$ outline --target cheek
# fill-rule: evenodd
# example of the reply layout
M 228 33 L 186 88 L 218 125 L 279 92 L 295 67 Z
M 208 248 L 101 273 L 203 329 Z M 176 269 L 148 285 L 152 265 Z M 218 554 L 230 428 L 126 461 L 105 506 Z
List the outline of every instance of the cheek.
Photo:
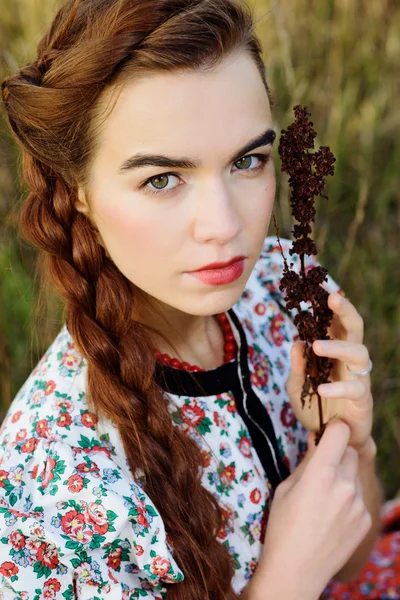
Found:
M 136 207 L 127 209 L 124 205 L 111 207 L 106 205 L 98 208 L 95 218 L 101 235 L 108 252 L 115 264 L 126 277 L 135 283 L 135 278 L 144 270 L 154 270 L 157 264 L 157 259 L 168 254 L 169 249 L 165 247 L 166 239 L 165 233 L 166 225 L 165 220 L 156 219 Z
M 269 171 L 267 176 L 254 182 L 251 189 L 247 188 L 245 194 L 250 199 L 243 204 L 244 215 L 244 219 L 250 229 L 255 233 L 259 231 L 261 232 L 268 226 L 273 208 L 276 190 L 276 183 L 274 171 Z

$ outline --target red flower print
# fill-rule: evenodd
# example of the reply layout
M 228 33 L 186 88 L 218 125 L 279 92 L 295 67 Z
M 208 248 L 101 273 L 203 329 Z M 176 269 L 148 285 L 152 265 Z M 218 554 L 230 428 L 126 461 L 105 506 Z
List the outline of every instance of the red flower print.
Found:
M 239 445 L 239 449 L 241 452 L 245 457 L 250 458 L 251 456 L 251 443 L 249 439 L 246 435 L 244 435 L 240 438 Z
M 232 396 L 231 398 L 228 405 L 227 406 L 227 411 L 231 413 L 236 413 L 237 411 L 236 403 L 234 398 Z
M 248 568 L 251 574 L 253 575 L 258 565 L 258 562 L 253 560 L 248 563 Z
M 223 507 L 221 507 L 222 515 L 222 522 L 221 527 L 217 535 L 218 539 L 222 539 L 226 538 L 229 532 L 233 531 L 233 525 L 234 507 L 230 505 L 226 505 Z
M 99 476 L 99 468 L 96 463 L 92 461 L 91 465 L 90 466 L 85 462 L 79 464 L 76 468 L 79 472 L 84 474 L 87 473 L 92 473 L 96 476 Z
M 150 569 L 152 573 L 159 576 L 160 577 L 164 576 L 168 571 L 170 567 L 170 561 L 166 558 L 164 558 L 160 556 L 156 556 L 153 560 L 150 566 Z
M 121 547 L 113 549 L 110 553 L 109 553 L 107 562 L 108 566 L 112 568 L 113 570 L 117 570 L 120 568 L 121 564 L 121 556 L 123 551 Z
M 216 411 L 215 410 L 213 414 L 214 422 L 218 427 L 219 427 L 224 430 L 227 430 L 227 424 L 224 418 Z
M 61 361 L 63 365 L 70 369 L 77 367 L 80 361 L 80 357 L 79 356 L 76 352 L 74 346 L 74 344 L 70 344 L 69 347 L 69 351 L 66 352 L 63 356 Z
M 186 404 L 179 409 L 180 415 L 183 421 L 192 426 L 197 427 L 205 416 L 205 412 L 199 406 Z
M 31 555 L 36 558 L 38 552 L 43 543 L 41 540 L 33 539 L 28 537 L 25 541 L 26 547 L 30 554 Z
M 49 592 L 49 598 L 55 598 L 55 592 L 56 592 L 60 591 L 61 587 L 60 581 L 54 578 L 51 578 L 44 582 L 44 588 L 43 592 L 44 594 L 46 590 L 47 591 Z
M 250 332 L 253 337 L 255 336 L 255 332 L 254 327 L 252 321 L 248 318 L 244 318 L 244 322 L 246 326 L 246 327 Z
M 294 412 L 290 403 L 286 402 L 285 402 L 281 411 L 280 416 L 282 424 L 286 427 L 293 427 L 296 421 L 296 418 Z
M 143 555 L 144 551 L 143 547 L 140 545 L 136 545 L 135 550 L 136 556 L 140 556 Z
M 293 430 L 290 430 L 286 432 L 285 433 L 288 445 L 293 445 L 295 442 L 295 437 L 293 433 Z
M 56 464 L 56 462 L 53 458 L 49 457 L 48 458 L 45 467 L 42 472 L 41 474 L 42 482 L 42 488 L 46 488 L 50 482 L 54 477 L 54 475 L 53 470 Z
M 5 480 L 8 480 L 9 474 L 10 473 L 4 470 L 0 470 L 0 487 L 5 487 Z
M 55 403 L 56 407 L 61 411 L 67 411 L 71 410 L 72 406 L 72 403 L 64 398 L 59 398 Z
M 0 572 L 4 577 L 11 578 L 11 577 L 16 575 L 19 571 L 19 567 L 13 563 L 8 561 L 3 563 L 0 566 Z
M 40 437 L 45 438 L 47 437 L 49 430 L 48 424 L 48 420 L 46 419 L 42 419 L 36 423 L 36 427 L 35 428 L 36 432 Z
M 96 533 L 103 534 L 108 531 L 108 523 L 107 514 L 106 510 L 102 504 L 98 504 L 95 502 L 91 502 L 86 506 L 85 513 L 85 519 L 87 524 L 93 528 Z
M 59 416 L 56 422 L 59 426 L 64 427 L 68 427 L 72 422 L 72 420 L 71 415 L 67 412 L 64 411 L 59 413 Z
M 20 449 L 22 453 L 33 453 L 37 446 L 39 442 L 40 441 L 36 438 L 31 437 L 27 440 Z
M 265 314 L 266 310 L 266 306 L 262 302 L 258 302 L 254 308 L 255 313 L 262 316 L 263 315 Z
M 39 466 L 40 465 L 35 465 L 32 471 L 31 475 L 31 479 L 36 479 Z
M 96 580 L 96 576 L 94 572 L 94 567 L 88 562 L 84 560 L 76 569 L 76 573 L 79 579 L 82 575 L 86 585 L 94 586 L 98 587 L 100 581 Z M 102 592 L 102 596 L 109 594 L 110 588 L 109 583 L 101 588 Z M 79 596 L 75 593 L 72 597 L 76 598 Z
M 18 431 L 15 438 L 17 440 L 15 441 L 20 441 L 24 440 L 27 436 L 27 431 L 26 429 L 22 429 Z
M 241 477 L 240 480 L 244 485 L 248 485 L 254 479 L 254 475 L 249 471 L 248 472 L 244 472 Z
M 250 499 L 254 504 L 258 504 L 260 502 L 261 498 L 261 493 L 259 489 L 257 488 L 253 489 L 250 494 Z
M 83 425 L 89 428 L 89 427 L 93 427 L 97 424 L 98 420 L 97 416 L 93 413 L 92 413 L 88 411 L 84 413 L 83 413 L 81 417 L 81 421 Z
M 253 366 L 254 371 L 251 375 L 251 380 L 254 385 L 263 387 L 268 383 L 269 375 L 269 364 L 267 359 L 264 355 L 257 352 L 253 349 L 250 359 Z
M 68 490 L 73 493 L 77 493 L 81 491 L 83 487 L 83 484 L 84 480 L 80 475 L 76 474 L 71 476 L 67 479 Z
M 108 570 L 108 575 L 112 582 L 114 583 L 118 583 L 118 581 L 112 574 L 110 570 Z
M 228 534 L 223 525 L 222 525 L 217 534 L 217 538 L 221 539 L 222 540 L 226 538 Z
M 17 511 L 19 510 L 11 509 L 12 508 L 8 509 L 9 512 L 17 517 L 22 517 L 27 518 L 30 516 L 24 513 Z M 39 518 L 43 515 L 39 515 L 39 513 L 32 512 L 30 515 L 32 517 L 37 518 Z M 37 515 L 39 516 L 36 516 Z
M 55 569 L 59 562 L 59 556 L 57 548 L 53 545 L 48 544 L 43 541 L 37 553 L 37 560 L 43 567 L 47 567 L 51 570 Z
M 11 418 L 11 422 L 14 423 L 18 422 L 22 414 L 22 411 L 20 410 L 13 414 Z
M 220 476 L 222 482 L 226 484 L 227 485 L 231 485 L 231 483 L 235 478 L 235 467 L 231 466 L 227 466 L 222 472 Z
M 83 451 L 87 453 L 97 452 L 101 452 L 105 454 L 106 454 L 107 458 L 111 456 L 111 452 L 105 447 L 97 445 L 93 445 L 92 447 L 86 447 L 82 448 Z
M 25 546 L 25 537 L 18 531 L 14 531 L 9 535 L 8 539 L 13 548 L 18 551 Z
M 62 517 L 61 522 L 61 527 L 63 531 L 66 535 L 71 535 L 75 531 L 82 529 L 84 527 L 85 523 L 84 515 L 81 513 L 79 513 L 75 510 L 70 510 Z
M 285 339 L 283 335 L 281 330 L 284 323 L 284 318 L 282 314 L 278 314 L 272 318 L 270 325 L 270 329 L 273 341 L 276 346 L 281 346 Z
M 49 381 L 45 383 L 45 395 L 47 396 L 53 393 L 56 387 L 56 383 L 52 380 Z
M 149 525 L 147 518 L 147 511 L 144 502 L 138 500 L 138 504 L 136 506 L 138 513 L 137 519 L 138 523 L 142 525 L 147 529 Z

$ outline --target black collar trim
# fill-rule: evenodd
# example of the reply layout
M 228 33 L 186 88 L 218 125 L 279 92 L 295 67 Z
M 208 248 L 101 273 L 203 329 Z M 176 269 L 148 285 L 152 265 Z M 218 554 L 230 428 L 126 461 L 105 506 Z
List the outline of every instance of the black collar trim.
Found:
M 238 365 L 238 356 L 235 359 L 228 363 L 221 365 L 214 369 L 205 371 L 193 372 L 186 371 L 168 366 L 158 362 L 156 364 L 155 378 L 158 385 L 167 392 L 175 395 L 199 397 L 204 396 L 211 396 L 228 391 L 237 375 Z M 238 345 L 238 352 L 239 354 L 242 335 L 240 324 L 232 309 L 227 312 L 230 319 L 232 330 Z M 238 332 L 235 331 L 232 321 L 236 324 Z
M 155 379 L 162 389 L 172 394 L 192 397 L 210 396 L 229 391 L 234 395 L 237 409 L 247 426 L 255 449 L 266 473 L 274 489 L 290 474 L 280 455 L 274 428 L 268 412 L 252 388 L 250 379 L 251 375 L 248 362 L 248 347 L 245 333 L 237 316 L 231 308 L 227 313 L 238 347 L 238 355 L 235 360 L 208 371 L 189 372 L 157 363 Z

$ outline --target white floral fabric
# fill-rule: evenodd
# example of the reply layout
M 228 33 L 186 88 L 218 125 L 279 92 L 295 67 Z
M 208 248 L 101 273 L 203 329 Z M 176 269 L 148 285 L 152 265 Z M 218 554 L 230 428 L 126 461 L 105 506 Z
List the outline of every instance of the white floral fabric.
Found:
M 0 600 L 78 599 L 83 600 L 158 599 L 166 597 L 168 582 L 177 585 L 184 579 L 184 565 L 178 565 L 174 559 L 173 541 L 169 538 L 155 502 L 144 492 L 139 478 L 132 475 L 116 428 L 111 421 L 100 420 L 87 409 L 86 398 L 87 362 L 77 349 L 65 324 L 54 341 L 13 400 L 0 429 Z M 224 523 L 217 538 L 229 551 L 235 566 L 234 589 L 240 593 L 253 575 L 262 551 L 273 488 L 259 444 L 256 450 L 249 427 L 258 425 L 238 409 L 238 386 L 231 385 L 228 377 L 225 390 L 219 374 L 228 372 L 225 366 L 206 373 L 210 383 L 207 395 L 190 395 L 167 392 L 172 422 L 196 440 L 202 450 L 203 485 L 217 497 L 224 511 Z M 274 433 L 260 433 L 271 458 L 271 473 L 281 479 L 284 468 L 291 473 L 305 454 L 307 432 L 295 417 L 288 400 L 285 384 L 290 371 L 290 349 L 298 334 L 291 314 L 285 311 L 279 284 L 283 268 L 283 259 L 275 237 L 267 237 L 259 258 L 240 298 L 228 316 L 240 351 L 247 347 L 245 359 L 250 379 L 246 397 L 257 400 L 266 412 Z M 289 256 L 290 240 L 280 239 L 285 255 L 297 272 L 300 268 L 298 255 Z M 227 367 L 237 370 L 239 383 L 243 373 L 243 357 Z M 330 292 L 342 291 L 329 275 L 324 287 Z M 306 257 L 306 269 L 318 264 L 313 257 Z M 210 393 L 214 375 L 219 392 Z

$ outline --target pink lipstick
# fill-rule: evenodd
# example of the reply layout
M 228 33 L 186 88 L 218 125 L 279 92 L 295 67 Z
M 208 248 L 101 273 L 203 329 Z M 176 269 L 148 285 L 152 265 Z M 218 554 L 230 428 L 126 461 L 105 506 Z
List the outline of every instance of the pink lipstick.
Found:
M 206 284 L 213 285 L 222 285 L 234 282 L 235 281 L 240 278 L 244 271 L 245 263 L 245 257 L 235 257 L 235 258 L 225 263 L 212 263 L 212 264 L 195 271 L 189 272 L 188 274 L 198 279 Z

